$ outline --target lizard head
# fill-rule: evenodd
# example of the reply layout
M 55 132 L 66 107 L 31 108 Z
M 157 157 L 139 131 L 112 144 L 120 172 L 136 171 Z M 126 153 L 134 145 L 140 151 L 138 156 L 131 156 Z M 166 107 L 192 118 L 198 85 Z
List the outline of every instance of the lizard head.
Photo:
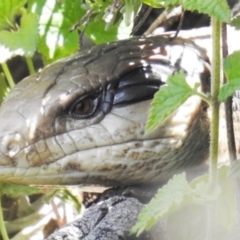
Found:
M 136 38 L 99 46 L 58 61 L 46 67 L 42 71 L 23 80 L 7 96 L 0 109 L 0 179 L 18 183 L 43 185 L 48 184 L 89 185 L 93 184 L 109 186 L 128 185 L 158 181 L 177 170 L 202 162 L 208 157 L 208 133 L 209 123 L 205 109 L 207 105 L 198 97 L 194 96 L 189 99 L 159 127 L 149 134 L 144 133 L 145 126 L 151 102 L 155 93 L 166 83 L 167 77 L 177 71 L 184 71 L 189 84 L 193 85 L 197 82 L 201 84 L 203 91 L 207 91 L 209 86 L 209 74 L 204 54 L 193 44 L 180 39 L 170 41 L 166 38 L 157 36 L 145 38 Z

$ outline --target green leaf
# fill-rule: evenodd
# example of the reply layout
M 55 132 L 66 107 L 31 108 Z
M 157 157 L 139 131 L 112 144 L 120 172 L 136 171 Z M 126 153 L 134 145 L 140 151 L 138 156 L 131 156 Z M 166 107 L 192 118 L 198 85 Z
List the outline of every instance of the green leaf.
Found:
M 209 183 L 209 176 L 208 174 L 198 177 L 188 184 L 185 175 L 186 174 L 176 175 L 160 190 L 147 206 L 143 208 L 139 216 L 138 221 L 132 230 L 139 235 L 145 230 L 149 230 L 153 225 L 162 220 L 164 221 L 157 225 L 159 227 L 164 224 L 163 232 L 167 239 L 177 239 L 181 240 L 190 239 L 194 239 L 201 240 L 206 238 L 206 228 L 198 228 L 207 222 L 207 208 L 208 204 L 216 204 L 217 220 L 216 229 L 217 234 L 217 239 L 233 239 L 225 236 L 232 236 L 233 232 L 238 229 L 237 206 L 234 185 L 232 180 L 228 178 L 229 166 L 223 166 L 218 169 L 218 186 L 213 190 Z M 239 169 L 239 162 L 238 167 L 237 172 Z
M 89 5 L 84 4 L 85 9 L 81 8 L 78 1 L 67 0 L 63 1 L 53 0 L 40 0 L 36 2 L 35 0 L 29 0 L 29 10 L 39 15 L 39 25 L 40 39 L 38 45 L 38 50 L 44 57 L 46 63 L 52 62 L 60 58 L 73 54 L 79 50 L 79 35 L 77 31 L 69 32 L 69 29 L 83 17 L 87 9 L 93 8 L 94 15 L 87 26 L 84 33 L 89 38 L 96 44 L 100 44 L 124 38 L 119 36 L 122 31 L 121 21 L 111 27 L 109 31 L 105 31 L 106 23 L 103 17 L 105 8 L 110 5 L 100 1 L 96 3 L 87 2 Z M 125 38 L 129 37 L 130 31 L 129 29 L 129 33 L 125 35 Z M 82 25 L 79 29 L 83 29 Z
M 152 102 L 149 116 L 146 128 L 147 133 L 148 132 L 152 130 L 164 122 L 180 105 L 186 101 L 188 97 L 195 94 L 194 90 L 190 87 L 186 81 L 184 74 L 182 72 L 178 72 L 173 75 L 169 76 L 168 80 L 166 85 L 160 88 L 160 90 L 156 93 Z
M 231 82 L 231 80 L 238 78 L 240 78 L 240 51 L 236 51 L 229 55 L 228 55 L 224 61 L 224 71 L 229 82 Z
M 124 9 L 125 10 L 123 15 L 124 19 L 125 26 L 127 26 L 127 27 L 131 25 L 132 28 L 133 22 L 133 21 L 135 17 L 140 9 L 141 5 L 141 1 L 137 0 L 125 0 L 125 4 Z
M 39 28 L 40 38 L 38 44 L 38 50 L 43 56 L 47 64 L 57 59 L 62 58 L 71 54 L 77 51 L 79 47 L 78 42 L 79 37 L 77 31 L 71 32 L 70 34 L 69 30 L 83 15 L 86 12 L 80 8 L 80 3 L 77 1 L 67 0 L 63 1 L 53 0 L 28 0 L 28 7 L 29 11 L 33 12 L 39 15 Z
M 144 0 L 143 2 L 153 7 L 159 8 L 164 6 L 165 7 L 176 7 L 180 5 L 186 10 L 194 11 L 196 10 L 201 13 L 204 13 L 217 18 L 217 19 L 221 21 L 228 22 L 230 19 L 230 10 L 226 0 L 183 0 L 185 1 L 179 0 L 167 0 L 163 1 L 151 0 Z
M 217 235 L 216 239 L 221 240 L 232 239 L 232 233 L 238 228 L 236 198 L 232 182 L 227 178 L 228 166 L 222 166 L 218 171 L 218 186 L 213 190 L 209 184 L 209 177 L 207 174 L 196 178 L 189 184 L 192 192 L 189 197 L 185 197 L 185 198 L 181 205 L 178 205 L 177 209 L 168 214 L 164 221 L 166 228 L 166 232 L 164 232 L 167 239 L 174 239 L 183 240 L 190 239 L 199 240 L 206 239 L 206 227 L 200 228 L 198 226 L 205 226 L 208 219 L 207 208 L 208 204 L 216 204 L 217 220 L 216 229 Z
M 130 24 L 130 19 L 132 19 L 140 7 L 141 2 L 137 0 L 127 0 L 125 6 L 114 10 L 114 4 L 110 1 L 112 5 L 108 6 L 105 4 L 102 10 L 98 12 L 97 16 L 92 20 L 90 22 L 85 30 L 85 34 L 96 44 L 102 44 L 108 42 L 116 41 L 116 40 L 129 38 L 132 28 L 132 24 Z M 138 2 L 138 4 L 135 3 Z M 123 18 L 122 16 L 123 13 Z
M 230 80 L 232 81 L 222 86 L 219 93 L 218 100 L 218 101 L 222 102 L 226 101 L 228 97 L 232 96 L 236 90 L 240 90 L 240 78 L 235 78 L 237 79 Z
M 24 14 L 21 19 L 21 23 L 20 28 L 18 31 L 14 31 L 10 32 L 11 31 L 2 30 L 0 33 L 0 53 L 1 51 L 0 59 L 0 63 L 2 63 L 16 55 L 26 56 L 31 57 L 34 53 L 35 52 L 38 39 L 38 19 L 37 15 L 30 13 L 28 14 Z
M 226 0 L 187 0 L 183 1 L 183 7 L 184 9 L 192 11 L 197 10 L 198 12 L 207 14 L 214 17 L 220 21 L 227 22 L 230 20 L 230 15 L 231 15 L 229 7 Z
M 15 22 L 15 17 L 21 13 L 21 7 L 22 7 L 26 4 L 27 0 L 1 0 L 0 3 L 0 30 L 5 29 L 14 28 Z
M 0 185 L 0 193 L 1 195 L 5 194 L 14 198 L 17 197 L 25 195 L 29 195 L 37 193 L 42 193 L 44 192 L 44 188 L 40 188 L 31 186 L 21 185 L 6 183 L 1 182 Z
M 133 20 L 133 6 L 131 2 L 131 0 L 125 0 L 125 14 L 124 19 L 125 17 L 125 22 L 126 26 L 129 26 L 131 23 L 132 18 Z
M 222 87 L 221 87 L 218 98 L 219 101 L 225 101 L 228 97 L 233 95 L 235 91 L 240 89 L 240 51 L 235 51 L 235 52 L 228 56 L 226 58 L 224 61 L 224 71 L 226 75 L 228 81 L 229 82 Z
M 120 22 L 119 22 L 113 26 L 107 31 L 105 29 L 106 24 L 105 21 L 101 19 L 97 23 L 92 21 L 89 24 L 85 31 L 85 34 L 89 37 L 90 37 L 92 41 L 96 44 L 102 44 L 108 42 L 115 41 L 119 39 L 118 34 L 118 30 L 120 27 Z M 126 36 L 125 39 L 127 36 L 126 34 Z
M 162 189 L 159 189 L 156 195 L 150 202 L 147 206 L 143 208 L 138 218 L 137 224 L 132 228 L 132 232 L 135 233 L 141 234 L 144 230 L 148 230 L 152 228 L 155 223 L 161 219 L 168 213 L 168 215 L 171 211 L 175 210 L 176 206 L 180 205 L 183 201 L 185 196 L 190 194 L 190 189 L 188 183 L 186 179 L 186 175 L 184 173 L 179 175 L 175 175 Z
M 239 14 L 235 16 L 233 16 L 235 17 L 231 19 L 231 21 L 230 25 L 234 26 L 237 30 L 240 30 L 240 14 Z

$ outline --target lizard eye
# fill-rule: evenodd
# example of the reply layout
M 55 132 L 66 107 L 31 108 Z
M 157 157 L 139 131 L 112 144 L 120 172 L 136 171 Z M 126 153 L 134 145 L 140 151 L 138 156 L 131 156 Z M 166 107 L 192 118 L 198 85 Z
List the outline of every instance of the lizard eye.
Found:
M 74 102 L 69 111 L 69 114 L 75 118 L 80 119 L 81 119 L 92 116 L 95 112 L 97 108 L 99 100 L 99 98 L 95 96 L 87 96 L 78 100 Z

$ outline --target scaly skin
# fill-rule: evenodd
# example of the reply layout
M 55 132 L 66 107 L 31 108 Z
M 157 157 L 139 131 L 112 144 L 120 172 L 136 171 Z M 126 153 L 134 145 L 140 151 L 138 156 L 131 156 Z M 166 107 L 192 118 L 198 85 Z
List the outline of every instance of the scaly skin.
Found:
M 144 80 L 141 87 L 133 81 L 138 75 L 132 76 L 128 73 L 140 67 L 149 69 L 155 73 L 154 78 L 160 86 L 166 81 L 167 77 L 175 71 L 184 70 L 189 84 L 193 86 L 197 82 L 201 83 L 202 91 L 209 91 L 209 77 L 208 64 L 204 52 L 189 41 L 179 39 L 172 41 L 160 36 L 145 38 L 136 38 L 100 46 L 59 61 L 46 67 L 40 72 L 23 80 L 11 91 L 0 108 L 0 180 L 24 184 L 57 185 L 65 184 L 70 185 L 95 185 L 112 186 L 129 185 L 153 182 L 159 182 L 175 172 L 203 162 L 208 158 L 209 138 L 209 122 L 206 103 L 196 96 L 190 98 L 161 126 L 148 135 L 143 134 L 153 92 L 146 97 L 142 97 L 147 92 L 152 92 L 146 88 L 148 80 Z M 83 108 L 83 112 L 92 104 L 96 107 L 91 116 L 76 117 L 72 113 L 77 100 Z M 121 86 L 122 82 L 127 83 L 127 87 Z M 98 104 L 92 103 L 93 98 Z M 156 86 L 150 87 L 156 91 Z M 83 98 L 88 99 L 83 102 Z

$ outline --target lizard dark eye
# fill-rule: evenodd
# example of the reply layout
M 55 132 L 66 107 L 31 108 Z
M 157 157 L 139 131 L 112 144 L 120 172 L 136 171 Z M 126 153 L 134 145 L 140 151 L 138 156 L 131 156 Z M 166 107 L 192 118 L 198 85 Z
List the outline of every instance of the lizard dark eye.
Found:
M 99 100 L 98 97 L 94 96 L 87 96 L 83 98 L 74 102 L 74 103 L 70 109 L 69 114 L 75 118 L 81 119 L 84 118 L 92 116 L 95 112 L 97 108 Z

